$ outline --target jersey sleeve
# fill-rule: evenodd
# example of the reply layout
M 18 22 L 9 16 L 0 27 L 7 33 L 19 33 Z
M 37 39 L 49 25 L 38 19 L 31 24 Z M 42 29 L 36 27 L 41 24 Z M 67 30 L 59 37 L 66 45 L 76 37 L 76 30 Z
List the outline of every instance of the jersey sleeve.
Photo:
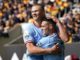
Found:
M 47 41 L 47 39 L 43 37 L 43 38 L 39 40 L 37 44 L 36 44 L 38 47 L 45 48 L 45 46 L 47 43 L 46 39 Z
M 32 30 L 29 24 L 23 24 L 21 25 L 22 29 L 23 39 L 25 44 L 28 42 L 34 42 L 34 40 L 32 34 Z

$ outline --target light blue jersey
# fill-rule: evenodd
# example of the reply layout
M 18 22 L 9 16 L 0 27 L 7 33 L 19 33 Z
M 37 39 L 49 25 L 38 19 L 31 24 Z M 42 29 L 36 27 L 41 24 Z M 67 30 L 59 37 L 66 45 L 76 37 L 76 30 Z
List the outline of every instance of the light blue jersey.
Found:
M 42 33 L 41 29 L 35 26 L 34 24 L 30 23 L 24 23 L 22 24 L 21 24 L 23 36 L 24 41 L 25 45 L 27 42 L 33 42 L 36 46 L 36 44 L 42 37 Z M 28 52 L 28 49 L 27 52 L 27 59 L 25 60 L 43 60 L 43 56 L 41 55 L 33 55 Z
M 54 33 L 54 34 L 50 36 L 44 37 L 40 40 L 39 41 L 37 44 L 38 47 L 45 48 L 51 48 L 55 43 L 59 43 L 59 46 L 62 50 L 60 54 L 49 54 L 43 55 L 44 60 L 64 60 L 64 45 L 62 41 L 60 39 L 56 33 Z

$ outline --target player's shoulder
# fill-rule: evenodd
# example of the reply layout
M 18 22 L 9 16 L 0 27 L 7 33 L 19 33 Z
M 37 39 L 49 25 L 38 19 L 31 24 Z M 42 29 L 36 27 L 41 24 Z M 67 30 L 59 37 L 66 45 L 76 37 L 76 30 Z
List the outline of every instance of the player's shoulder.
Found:
M 28 23 L 24 22 L 26 23 L 24 23 L 19 24 L 23 26 L 34 25 L 32 23 Z
M 45 37 L 44 37 L 39 41 L 45 41 L 49 39 L 49 37 L 47 36 Z
M 31 23 L 21 23 L 21 25 L 20 23 L 21 27 L 32 27 L 34 25 Z
M 30 18 L 28 22 L 29 23 L 34 23 L 35 20 L 32 18 Z
M 23 30 L 32 31 L 34 26 L 32 23 L 22 23 L 21 26 L 22 31 Z

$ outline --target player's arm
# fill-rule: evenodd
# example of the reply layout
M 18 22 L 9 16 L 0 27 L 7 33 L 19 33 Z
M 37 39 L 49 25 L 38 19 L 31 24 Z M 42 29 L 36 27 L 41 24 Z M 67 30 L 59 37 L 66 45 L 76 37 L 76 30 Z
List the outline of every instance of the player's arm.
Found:
M 59 20 L 57 23 L 57 25 L 59 29 L 59 36 L 61 39 L 62 40 L 65 42 L 68 42 L 69 39 L 68 34 L 66 30 L 67 30 L 66 27 L 65 28 Z
M 60 47 L 59 49 L 58 44 L 56 44 L 51 48 L 44 48 L 46 49 L 38 47 L 33 44 L 32 42 L 28 42 L 26 45 L 26 47 L 30 54 L 53 54 L 51 53 L 55 54 L 59 52 L 60 51 Z
M 59 31 L 59 36 L 61 39 L 62 40 L 65 42 L 66 42 L 70 39 L 69 38 L 68 34 L 66 30 L 67 30 L 66 27 L 64 27 L 62 23 L 55 17 L 54 16 L 53 21 L 55 21 L 58 27 Z

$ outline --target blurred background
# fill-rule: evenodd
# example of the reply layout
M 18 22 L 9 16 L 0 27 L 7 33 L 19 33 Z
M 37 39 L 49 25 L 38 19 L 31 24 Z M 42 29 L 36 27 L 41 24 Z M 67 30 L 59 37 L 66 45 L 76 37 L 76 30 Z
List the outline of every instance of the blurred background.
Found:
M 69 35 L 69 42 L 65 43 L 65 60 L 69 60 L 70 59 L 67 59 L 72 57 L 76 60 L 76 59 L 80 59 L 80 54 L 79 49 L 80 51 L 80 45 L 79 47 L 80 43 L 80 0 L 0 0 L 0 60 L 26 60 L 26 55 L 25 53 L 26 49 L 23 41 L 21 29 L 19 25 L 20 24 L 24 22 L 28 22 L 30 18 L 31 19 L 32 18 L 31 13 L 31 9 L 32 5 L 37 3 L 42 5 L 45 11 L 45 15 L 48 19 L 49 17 L 49 15 L 54 16 L 56 16 L 63 24 L 63 25 L 67 27 L 67 31 Z

